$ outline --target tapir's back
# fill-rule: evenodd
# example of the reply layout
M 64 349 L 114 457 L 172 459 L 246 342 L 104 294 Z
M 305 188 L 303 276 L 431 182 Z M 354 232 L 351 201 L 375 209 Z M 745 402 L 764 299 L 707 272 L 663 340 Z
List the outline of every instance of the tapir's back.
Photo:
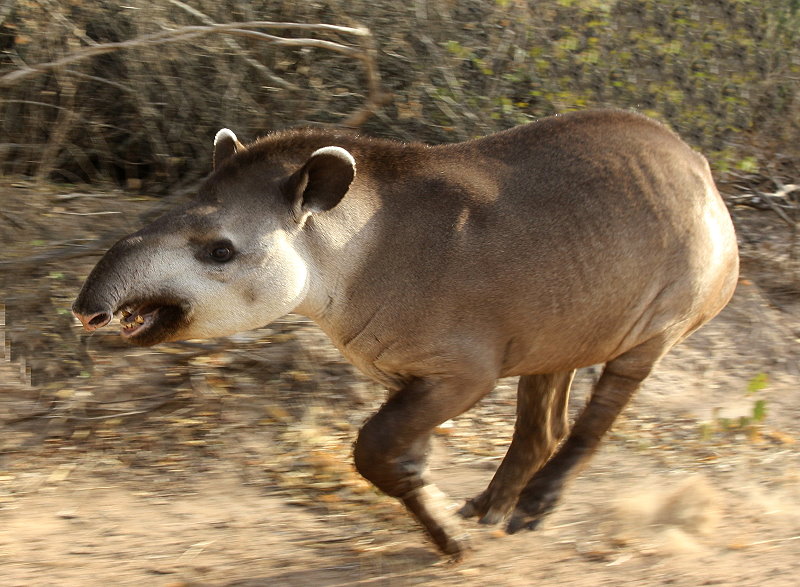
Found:
M 378 242 L 353 290 L 366 290 L 370 299 L 402 296 L 404 302 L 395 309 L 399 327 L 413 329 L 417 339 L 431 333 L 452 333 L 455 339 L 492 335 L 503 348 L 503 374 L 551 371 L 602 362 L 668 328 L 677 341 L 718 312 L 729 299 L 735 285 L 738 263 L 735 237 L 729 215 L 716 190 L 706 161 L 664 126 L 639 115 L 617 111 L 596 111 L 550 118 L 467 143 L 431 148 L 420 155 L 418 165 L 405 167 L 404 179 L 385 186 L 376 218 Z

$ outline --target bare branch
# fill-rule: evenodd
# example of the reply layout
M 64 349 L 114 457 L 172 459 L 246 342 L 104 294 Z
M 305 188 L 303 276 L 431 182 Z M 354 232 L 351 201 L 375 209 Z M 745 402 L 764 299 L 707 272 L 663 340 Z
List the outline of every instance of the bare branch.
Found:
M 0 103 L 17 103 L 50 108 L 66 112 L 71 110 L 68 108 L 54 104 L 43 102 L 28 100 L 6 99 L 0 97 Z M 77 121 L 78 120 L 106 128 L 124 131 L 122 128 L 114 125 L 106 124 L 98 124 L 72 111 L 72 116 L 75 116 Z M 0 143 L 0 148 L 8 148 L 11 146 L 21 146 L 19 145 L 4 143 Z M 28 145 L 23 145 L 27 148 L 45 148 L 41 145 L 37 145 L 32 144 Z M 64 73 L 70 73 L 69 71 Z
M 198 26 L 187 26 L 168 31 L 159 32 L 119 42 L 103 43 L 82 48 L 54 61 L 27 66 L 0 77 L 0 87 L 11 87 L 25 79 L 93 57 L 125 49 L 187 41 L 214 33 L 226 33 L 254 37 L 279 46 L 294 47 L 317 47 L 341 53 L 353 57 L 359 57 L 361 50 L 334 42 L 310 38 L 289 39 L 246 29 L 250 28 L 276 28 L 288 30 L 305 30 L 334 32 L 354 35 L 358 37 L 371 36 L 369 29 L 320 24 L 286 23 L 263 21 L 247 22 Z
M 225 40 L 226 45 L 240 55 L 245 62 L 264 76 L 272 83 L 283 88 L 297 91 L 298 87 L 275 75 L 265 66 L 256 60 L 244 54 L 245 50 L 237 43 L 232 39 L 226 37 Z M 197 18 L 206 25 L 214 25 L 219 24 L 202 12 L 190 6 L 179 0 L 169 0 L 170 3 L 184 10 Z
M 100 77 L 69 69 L 66 69 L 63 73 L 76 77 L 93 81 L 111 86 L 129 94 L 134 93 L 133 89 L 120 83 Z
M 311 38 L 285 38 L 241 28 L 225 28 L 224 32 L 258 39 L 266 41 L 271 44 L 287 47 L 312 47 L 325 49 L 344 54 L 350 57 L 359 58 L 362 51 L 358 49 L 330 41 Z M 214 25 L 213 28 L 220 27 L 226 27 L 229 25 Z M 190 36 L 195 37 L 200 35 L 192 33 Z M 214 31 L 204 32 L 200 34 L 207 34 Z
M 368 93 L 366 103 L 361 109 L 353 113 L 342 122 L 343 126 L 350 128 L 358 128 L 371 116 L 383 106 L 391 101 L 393 97 L 390 93 L 384 92 L 381 87 L 379 71 L 377 65 L 377 48 L 371 33 L 360 38 L 360 44 L 362 48 L 362 53 L 359 57 L 364 67 L 367 78 L 367 89 Z
M 332 51 L 360 61 L 366 71 L 367 93 L 364 106 L 348 116 L 342 124 L 347 127 L 358 127 L 393 97 L 381 89 L 380 75 L 377 65 L 377 50 L 370 29 L 321 24 L 288 23 L 265 21 L 254 21 L 224 24 L 218 24 L 202 13 L 178 0 L 169 0 L 175 5 L 189 12 L 207 24 L 200 26 L 187 26 L 150 34 L 119 42 L 94 44 L 72 52 L 54 61 L 32 65 L 25 65 L 0 77 L 0 88 L 11 87 L 29 78 L 68 66 L 93 57 L 121 50 L 183 42 L 216 33 L 254 38 L 276 46 L 293 48 L 310 47 Z M 358 43 L 356 47 L 318 38 L 286 38 L 250 29 L 267 28 L 346 34 L 355 36 Z M 244 57 L 248 63 L 274 83 L 288 89 L 297 89 L 291 84 L 275 76 L 261 64 L 249 57 Z M 241 47 L 229 40 L 228 46 L 242 52 Z
M 54 211 L 53 213 L 66 215 L 85 216 L 97 216 L 102 215 L 123 214 L 119 211 L 110 211 L 88 212 L 82 213 L 78 212 L 62 211 Z
M 772 199 L 775 197 L 785 196 L 785 194 L 781 194 L 780 191 L 773 194 L 761 193 L 762 199 L 790 228 L 795 229 L 798 223 L 791 219 L 777 203 Z
M 107 237 L 87 245 L 78 245 L 70 242 L 71 248 L 55 248 L 44 253 L 23 258 L 0 261 L 0 268 L 4 271 L 12 271 L 20 268 L 35 267 L 55 261 L 60 261 L 87 256 L 101 256 L 112 245 L 118 240 L 118 236 Z
M 64 143 L 67 139 L 70 130 L 75 123 L 76 113 L 72 108 L 77 94 L 77 84 L 71 79 L 59 72 L 57 78 L 64 103 L 66 107 L 60 108 L 48 141 L 40 157 L 37 169 L 34 175 L 35 180 L 39 181 L 48 176 Z

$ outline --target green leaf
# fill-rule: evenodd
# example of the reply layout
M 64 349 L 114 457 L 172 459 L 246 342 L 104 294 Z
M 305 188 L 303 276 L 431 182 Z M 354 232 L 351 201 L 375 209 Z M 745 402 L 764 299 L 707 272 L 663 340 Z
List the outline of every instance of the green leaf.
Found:
M 750 379 L 747 385 L 747 393 L 752 394 L 756 393 L 766 388 L 768 384 L 768 374 L 761 372 L 756 375 Z
M 765 418 L 767 414 L 766 405 L 766 400 L 760 399 L 762 400 L 758 400 L 754 403 L 752 417 L 755 422 L 762 422 Z
M 754 173 L 758 171 L 759 167 L 757 160 L 753 156 L 749 156 L 740 160 L 737 165 L 738 169 L 747 173 Z

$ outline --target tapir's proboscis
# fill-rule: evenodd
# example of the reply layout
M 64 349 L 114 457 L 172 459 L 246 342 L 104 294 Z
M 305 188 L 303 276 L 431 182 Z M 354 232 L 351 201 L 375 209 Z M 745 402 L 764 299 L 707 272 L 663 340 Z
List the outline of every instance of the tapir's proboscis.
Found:
M 312 318 L 349 361 L 388 389 L 388 400 L 362 427 L 353 450 L 357 470 L 382 491 L 403 501 L 442 552 L 458 559 L 468 549 L 468 537 L 425 471 L 431 433 L 440 424 L 463 413 L 493 389 L 498 378 L 519 375 L 516 426 L 508 452 L 486 490 L 465 504 L 458 513 L 491 524 L 505 522 L 508 532 L 535 527 L 556 504 L 567 483 L 585 465 L 627 401 L 665 353 L 725 307 L 738 281 L 738 252 L 733 226 L 705 159 L 663 125 L 638 114 L 608 109 L 558 115 L 472 141 L 439 146 L 374 139 L 328 129 L 297 129 L 272 133 L 245 147 L 227 128 L 216 134 L 213 171 L 192 201 L 115 244 L 91 272 L 72 309 L 87 331 L 95 331 L 120 315 L 121 336 L 137 345 L 225 335 L 262 326 L 292 311 Z M 601 376 L 570 430 L 566 404 L 575 369 L 604 363 Z

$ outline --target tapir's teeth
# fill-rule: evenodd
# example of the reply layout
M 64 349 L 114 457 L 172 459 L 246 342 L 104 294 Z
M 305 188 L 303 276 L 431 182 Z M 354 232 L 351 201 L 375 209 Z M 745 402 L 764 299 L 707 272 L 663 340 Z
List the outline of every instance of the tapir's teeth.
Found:
M 133 313 L 127 310 L 122 310 L 121 312 L 123 316 L 123 317 L 127 318 L 128 317 Z
M 144 323 L 144 319 L 141 315 L 137 315 L 134 320 L 134 322 L 138 324 L 142 324 Z

